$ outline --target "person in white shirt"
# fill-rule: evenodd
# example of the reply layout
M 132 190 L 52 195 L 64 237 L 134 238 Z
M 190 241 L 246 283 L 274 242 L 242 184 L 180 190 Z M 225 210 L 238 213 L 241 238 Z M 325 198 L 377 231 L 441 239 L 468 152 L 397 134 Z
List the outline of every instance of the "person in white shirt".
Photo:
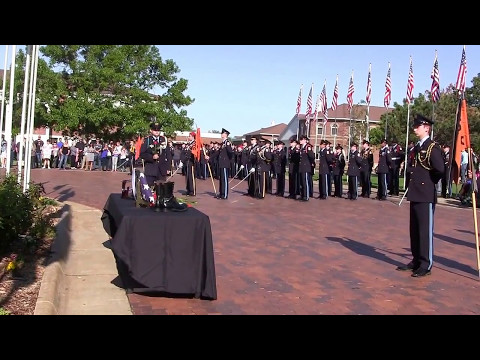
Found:
M 42 146 L 41 151 L 42 149 L 43 167 L 41 168 L 46 169 L 50 169 L 50 161 L 52 153 L 53 147 L 50 141 L 50 139 L 47 139 L 45 144 Z
M 468 153 L 466 149 L 464 149 L 461 153 L 461 158 L 460 171 L 461 181 L 463 185 L 466 181 L 467 173 L 466 173 L 468 165 L 469 159 L 468 160 L 469 156 Z

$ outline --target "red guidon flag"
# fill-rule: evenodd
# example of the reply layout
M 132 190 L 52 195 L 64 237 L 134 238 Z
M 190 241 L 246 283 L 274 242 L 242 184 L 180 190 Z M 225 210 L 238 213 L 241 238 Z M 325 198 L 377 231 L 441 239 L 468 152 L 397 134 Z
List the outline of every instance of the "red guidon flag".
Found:
M 462 99 L 459 105 L 460 107 L 458 114 L 458 118 L 456 123 L 454 148 L 452 164 L 452 180 L 458 185 L 460 174 L 461 154 L 463 150 L 470 151 L 470 138 L 466 104 L 466 100 Z M 475 177 L 475 173 L 473 173 L 474 179 Z

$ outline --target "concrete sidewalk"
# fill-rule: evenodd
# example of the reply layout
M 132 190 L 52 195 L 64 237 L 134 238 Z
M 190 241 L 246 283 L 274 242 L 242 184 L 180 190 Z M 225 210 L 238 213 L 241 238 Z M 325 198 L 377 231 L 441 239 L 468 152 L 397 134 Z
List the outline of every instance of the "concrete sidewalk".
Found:
M 100 219 L 102 214 L 100 210 L 71 202 L 64 202 L 63 215 L 57 227 L 57 235 L 52 247 L 52 255 L 44 273 L 35 310 L 33 315 L 133 315 L 125 289 L 114 284 L 121 284 L 113 254 L 109 247 L 108 235 L 102 227 Z

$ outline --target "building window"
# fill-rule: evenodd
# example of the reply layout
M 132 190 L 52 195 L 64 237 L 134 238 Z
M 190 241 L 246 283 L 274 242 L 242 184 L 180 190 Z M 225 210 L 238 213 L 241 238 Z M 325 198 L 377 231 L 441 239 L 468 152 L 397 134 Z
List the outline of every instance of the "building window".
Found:
M 318 135 L 322 136 L 323 134 L 323 128 L 324 130 L 323 124 L 319 124 L 318 126 L 317 124 L 317 135 Z
M 331 132 L 332 136 L 338 136 L 338 126 L 337 124 L 333 124 L 331 127 Z

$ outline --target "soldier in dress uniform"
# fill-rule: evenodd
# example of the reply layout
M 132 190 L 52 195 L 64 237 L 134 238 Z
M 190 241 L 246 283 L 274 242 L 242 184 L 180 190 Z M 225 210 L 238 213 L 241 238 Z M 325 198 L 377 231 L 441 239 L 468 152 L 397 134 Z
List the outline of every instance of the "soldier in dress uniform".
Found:
M 447 143 L 443 147 L 443 153 L 445 169 L 444 173 L 441 180 L 441 194 L 443 198 L 449 198 L 451 195 L 451 190 L 450 181 L 449 177 L 450 173 L 449 169 L 450 165 L 450 147 Z
M 284 148 L 285 142 L 280 141 L 276 144 L 276 148 L 273 153 L 273 165 L 275 173 L 276 183 L 276 191 L 274 195 L 277 196 L 283 197 L 285 192 L 285 186 L 286 164 L 287 156 Z
M 223 128 L 221 134 L 222 138 L 222 142 L 220 146 L 218 157 L 219 171 L 219 193 L 215 198 L 224 200 L 228 199 L 229 191 L 229 174 L 231 167 L 231 160 L 233 156 L 233 151 L 231 142 L 228 139 L 230 132 Z
M 347 199 L 353 200 L 357 200 L 358 196 L 358 181 L 360 174 L 360 168 L 362 161 L 362 159 L 358 151 L 358 144 L 352 142 L 350 151 L 349 158 L 347 173 L 348 177 L 348 188 Z
M 383 139 L 381 143 L 381 147 L 379 151 L 379 161 L 377 166 L 378 184 L 377 195 L 376 199 L 383 201 L 387 199 L 387 190 L 388 188 L 387 175 L 389 172 L 389 166 L 391 161 L 390 158 L 390 151 L 387 140 Z
M 331 147 L 332 143 L 327 140 L 325 140 L 326 142 L 326 146 L 327 154 L 331 160 L 329 163 L 329 172 L 327 178 L 327 179 L 328 196 L 331 196 L 332 192 L 333 176 L 333 159 L 335 154 L 335 150 Z
M 246 195 L 253 197 L 255 197 L 257 193 L 257 189 L 256 174 L 255 175 L 257 164 L 257 155 L 259 148 L 258 141 L 256 136 L 252 136 L 250 139 L 250 145 L 248 149 L 248 167 L 249 171 L 248 178 L 248 191 Z
M 169 157 L 166 150 L 167 142 L 166 138 L 160 135 L 161 129 L 160 123 L 155 122 L 150 125 L 150 130 L 151 134 L 145 139 L 141 146 L 140 153 L 140 158 L 144 161 L 145 167 L 144 173 L 148 185 L 153 187 L 156 180 L 164 182 L 166 180 L 168 172 L 170 168 Z
M 343 194 L 343 179 L 344 169 L 346 164 L 345 157 L 343 153 L 343 148 L 339 143 L 335 148 L 336 150 L 332 163 L 332 167 L 334 187 L 334 197 L 342 198 Z
M 444 158 L 440 146 L 431 140 L 430 133 L 434 121 L 418 114 L 414 118 L 414 131 L 419 140 L 415 148 L 415 158 L 414 163 L 411 169 L 411 176 L 406 200 L 410 201 L 410 246 L 412 257 L 412 261 L 406 265 L 397 267 L 397 270 L 404 271 L 412 271 L 412 277 L 422 277 L 430 274 L 433 264 L 433 230 L 435 206 L 437 199 L 436 185 L 442 177 L 445 170 Z
M 329 189 L 329 184 L 330 166 L 333 160 L 333 155 L 327 147 L 328 141 L 322 139 L 320 143 L 319 158 L 319 194 L 318 199 L 327 199 L 330 194 Z
M 312 172 L 312 165 L 315 161 L 315 155 L 313 151 L 313 146 L 309 142 L 309 138 L 305 135 L 300 136 L 300 152 L 299 173 L 300 183 L 301 201 L 308 201 L 310 197 L 310 191 Z
M 194 153 L 191 151 L 195 149 L 196 143 L 195 139 L 196 135 L 196 132 L 191 131 L 188 136 L 188 141 L 186 145 L 183 149 L 181 156 L 182 164 L 183 162 L 186 172 L 185 171 L 186 186 L 186 196 L 196 196 L 196 161 Z
M 257 155 L 256 178 L 257 186 L 256 184 L 257 190 L 256 197 L 260 199 L 264 199 L 266 194 L 268 190 L 268 183 L 270 175 L 271 167 L 271 163 L 273 159 L 273 155 L 269 145 L 270 145 L 270 140 L 266 139 L 262 139 Z
M 249 169 L 250 171 L 249 164 L 249 152 L 250 148 L 246 139 L 243 143 L 243 147 L 241 153 L 241 158 L 240 163 L 243 168 L 239 175 L 239 179 L 244 179 L 248 174 Z
M 371 175 L 373 167 L 374 161 L 374 157 L 372 149 L 370 147 L 370 142 L 364 139 L 363 143 L 363 147 L 360 154 L 362 159 L 362 163 L 360 169 L 360 180 L 362 188 L 362 191 L 360 196 L 366 198 L 370 198 L 371 192 Z
M 390 172 L 390 179 L 391 185 L 389 195 L 394 195 L 398 197 L 399 193 L 400 166 L 404 159 L 405 154 L 403 149 L 398 143 L 396 139 L 393 139 L 390 151 L 391 155 Z
M 296 199 L 299 192 L 299 172 L 300 152 L 300 148 L 296 138 L 292 137 L 290 140 L 290 145 L 288 151 L 288 161 L 289 183 L 289 194 L 288 198 L 292 199 Z

